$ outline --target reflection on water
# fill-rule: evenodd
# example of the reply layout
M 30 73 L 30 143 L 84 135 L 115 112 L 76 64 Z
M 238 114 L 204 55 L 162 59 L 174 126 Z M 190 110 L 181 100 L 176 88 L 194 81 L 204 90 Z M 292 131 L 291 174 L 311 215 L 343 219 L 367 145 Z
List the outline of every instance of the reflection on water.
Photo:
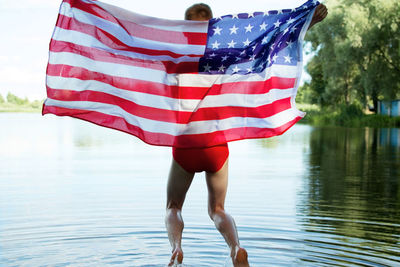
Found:
M 309 167 L 304 180 L 304 184 L 299 203 L 299 211 L 302 215 L 302 223 L 305 231 L 329 234 L 331 239 L 328 243 L 332 248 L 346 254 L 337 246 L 344 245 L 346 250 L 350 249 L 356 252 L 359 257 L 351 260 L 343 258 L 343 263 L 366 263 L 362 261 L 383 262 L 390 261 L 393 256 L 400 257 L 399 243 L 400 239 L 400 168 L 399 129 L 357 129 L 335 128 L 319 128 L 312 131 L 310 138 L 310 151 L 308 163 Z M 332 255 L 326 255 L 328 259 Z
M 163 223 L 166 179 L 171 159 L 170 148 L 149 146 L 128 135 L 69 118 L 43 117 L 37 114 L 0 114 L 0 260 L 0 266 L 100 266 L 107 265 L 130 266 L 165 266 L 169 259 L 170 247 Z M 400 162 L 399 129 L 372 129 L 316 128 L 303 125 L 297 125 L 282 136 L 264 140 L 250 140 L 230 143 L 230 181 L 226 204 L 228 210 L 236 220 L 242 245 L 248 248 L 251 266 L 400 266 Z M 231 266 L 226 245 L 207 215 L 207 191 L 203 175 L 197 175 L 188 194 L 183 211 L 185 226 L 183 241 L 185 266 Z

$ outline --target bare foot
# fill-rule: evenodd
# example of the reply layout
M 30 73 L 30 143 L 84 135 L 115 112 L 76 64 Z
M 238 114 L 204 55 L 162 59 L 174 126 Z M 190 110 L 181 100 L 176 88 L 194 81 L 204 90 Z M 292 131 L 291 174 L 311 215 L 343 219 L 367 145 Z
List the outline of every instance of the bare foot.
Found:
M 233 265 L 236 267 L 249 267 L 248 259 L 248 255 L 246 250 L 243 248 L 239 248 L 236 252 L 236 256 L 235 254 L 232 258 Z
M 169 262 L 168 266 L 175 266 L 177 264 L 181 264 L 183 260 L 183 252 L 181 248 L 176 248 L 173 252 L 173 253 L 171 257 L 170 264 Z

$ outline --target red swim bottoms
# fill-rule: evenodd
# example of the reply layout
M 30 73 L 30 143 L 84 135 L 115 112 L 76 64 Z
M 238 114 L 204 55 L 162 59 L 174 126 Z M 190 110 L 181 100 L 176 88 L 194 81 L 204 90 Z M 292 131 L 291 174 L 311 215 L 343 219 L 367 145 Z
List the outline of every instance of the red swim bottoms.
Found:
M 177 148 L 173 147 L 173 157 L 178 164 L 184 169 L 188 172 L 194 173 L 195 172 L 200 172 L 204 171 L 209 172 L 216 172 L 222 168 L 227 159 L 229 155 L 229 151 L 227 143 L 219 145 L 205 148 Z

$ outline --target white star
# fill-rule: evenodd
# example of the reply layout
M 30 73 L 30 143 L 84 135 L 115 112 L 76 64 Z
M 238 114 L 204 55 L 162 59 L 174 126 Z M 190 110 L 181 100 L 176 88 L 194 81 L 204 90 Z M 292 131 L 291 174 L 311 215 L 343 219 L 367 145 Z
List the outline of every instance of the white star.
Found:
M 232 14 L 232 19 L 236 18 L 237 20 L 238 18 L 238 14 L 234 14 L 233 16 Z
M 290 41 L 286 42 L 288 48 L 291 48 L 294 43 Z
M 284 33 L 283 31 L 284 36 L 289 30 L 289 28 L 285 28 Z
M 254 19 L 254 13 L 248 13 L 248 18 L 253 17 Z
M 226 43 L 228 44 L 228 48 L 234 48 L 235 44 L 238 44 L 232 40 L 231 41 L 230 43 Z
M 308 8 L 306 4 L 305 6 L 304 4 L 303 9 L 307 9 Z
M 251 57 L 250 55 L 249 61 L 254 61 L 256 57 L 256 55 L 252 55 Z
M 288 55 L 283 58 L 285 58 L 285 62 L 291 63 L 291 59 L 293 59 L 289 56 L 291 55 Z
M 246 33 L 249 32 L 251 32 L 253 27 L 255 27 L 250 25 L 250 23 L 246 28 L 245 26 L 246 32 Z
M 262 44 L 264 44 L 268 43 L 268 38 L 269 37 L 265 36 L 262 41 Z
M 212 45 L 213 50 L 214 49 L 218 49 L 220 44 L 220 42 L 219 44 L 216 40 Z
M 249 39 L 247 38 L 245 42 L 243 42 L 244 46 L 247 47 L 250 43 Z
M 222 27 L 221 29 L 218 25 L 217 28 L 212 29 L 214 30 L 214 35 L 218 35 L 216 34 L 221 35 Z
M 275 54 L 272 59 L 273 62 L 274 60 L 274 63 L 277 59 L 279 57 Z
M 208 56 L 211 57 L 211 58 L 216 56 L 216 55 L 214 52 Z
M 316 5 L 318 1 L 317 0 L 313 0 L 312 4 L 315 5 Z
M 296 8 L 292 8 L 291 11 L 291 12 L 295 12 L 296 10 Z
M 239 72 L 240 68 L 238 68 L 237 64 L 234 69 L 233 68 L 232 73 L 236 73 Z
M 221 62 L 226 61 L 229 57 L 230 56 L 223 56 Z
M 282 14 L 283 14 L 283 10 L 281 8 L 280 10 L 276 10 L 278 11 L 277 15 Z
M 231 29 L 230 27 L 230 34 L 234 34 L 233 33 L 237 34 L 237 30 L 240 28 L 238 28 L 234 25 Z
M 265 11 L 264 14 L 264 16 L 269 16 L 269 11 Z
M 293 19 L 290 17 L 287 21 L 288 24 L 292 24 L 294 21 L 295 23 L 295 19 Z
M 246 50 L 244 50 L 239 54 L 241 55 L 245 55 L 246 54 Z
M 296 27 L 292 27 L 294 28 L 291 28 L 290 32 L 292 33 L 298 29 Z
M 278 47 L 280 47 L 282 43 L 283 42 L 279 42 L 278 45 Z
M 212 67 L 208 65 L 208 62 L 207 65 L 204 66 L 204 72 L 210 72 L 211 68 Z
M 257 44 L 252 47 L 252 51 L 254 51 L 256 49 L 257 45 Z
M 263 24 L 259 25 L 260 27 L 260 31 L 263 30 L 265 31 L 267 26 L 268 26 L 268 23 L 267 25 L 264 21 Z
M 224 72 L 226 67 L 223 65 L 222 65 L 217 69 L 221 72 Z
M 239 61 L 243 59 L 240 57 L 236 57 L 236 61 Z
M 247 72 L 249 73 L 253 72 L 253 68 L 251 67 L 249 68 L 247 68 Z
M 278 19 L 277 22 L 274 23 L 276 29 L 277 28 L 280 26 L 281 23 Z

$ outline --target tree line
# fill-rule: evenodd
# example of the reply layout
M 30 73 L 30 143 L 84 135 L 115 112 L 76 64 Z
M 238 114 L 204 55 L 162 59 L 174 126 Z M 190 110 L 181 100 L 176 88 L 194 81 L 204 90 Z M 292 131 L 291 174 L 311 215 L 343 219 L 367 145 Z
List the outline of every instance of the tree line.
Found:
M 340 105 L 347 107 L 352 106 L 360 107 L 360 110 L 368 106 L 376 112 L 378 100 L 392 100 L 400 98 L 400 0 L 327 0 L 326 4 L 330 13 L 323 22 L 311 28 L 306 37 L 306 41 L 311 43 L 312 51 L 315 55 L 307 65 L 306 69 L 312 78 L 310 82 L 305 83 L 299 91 L 299 102 L 308 103 L 316 103 L 322 107 L 333 107 Z

